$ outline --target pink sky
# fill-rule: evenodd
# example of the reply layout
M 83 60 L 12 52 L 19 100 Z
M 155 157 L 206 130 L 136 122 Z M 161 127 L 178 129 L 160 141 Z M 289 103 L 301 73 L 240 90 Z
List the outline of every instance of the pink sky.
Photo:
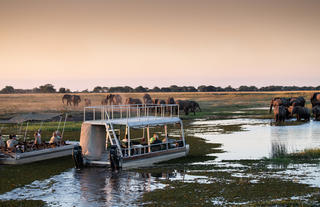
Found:
M 0 88 L 9 85 L 19 88 L 31 88 L 50 82 L 58 88 L 63 86 L 75 90 L 91 89 L 95 86 L 109 86 L 128 85 L 134 87 L 142 85 L 147 87 L 177 85 L 212 85 L 225 86 L 254 85 L 258 86 L 271 85 L 320 85 L 319 78 L 320 54 L 319 50 L 320 40 L 320 1 L 314 0 L 259 1 L 253 0 L 223 0 L 219 1 L 191 0 L 145 0 L 117 1 L 83 0 L 47 1 L 1 0 L 0 5 L 0 63 L 1 77 Z

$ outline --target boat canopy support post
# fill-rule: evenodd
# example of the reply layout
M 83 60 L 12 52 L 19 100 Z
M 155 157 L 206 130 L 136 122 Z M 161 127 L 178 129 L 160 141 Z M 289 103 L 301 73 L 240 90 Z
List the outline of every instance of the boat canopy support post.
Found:
M 131 156 L 131 146 L 130 133 L 130 128 L 127 124 L 128 131 L 127 129 L 128 133 L 128 156 Z
M 147 129 L 147 140 L 149 148 L 148 146 L 148 152 L 150 153 L 151 152 L 150 143 L 150 129 L 148 124 Z
M 184 122 L 180 121 L 181 133 L 183 142 L 183 146 L 185 146 L 185 136 L 183 128 L 183 123 Z

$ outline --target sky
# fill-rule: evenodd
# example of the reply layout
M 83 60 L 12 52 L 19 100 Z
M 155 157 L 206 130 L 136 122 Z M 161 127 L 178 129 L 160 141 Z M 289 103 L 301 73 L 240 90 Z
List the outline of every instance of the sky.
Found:
M 277 85 L 320 86 L 320 1 L 316 0 L 123 0 L 119 1 L 97 0 L 27 0 L 0 0 L 0 89 L 9 84 L 15 88 L 33 88 L 50 82 L 57 88 L 64 87 L 74 90 L 92 89 L 96 86 L 122 86 L 127 85 L 134 87 L 141 85 L 146 87 L 178 85 L 183 86 L 191 85 L 196 86 L 203 85 L 228 86 L 253 85 L 258 86 Z

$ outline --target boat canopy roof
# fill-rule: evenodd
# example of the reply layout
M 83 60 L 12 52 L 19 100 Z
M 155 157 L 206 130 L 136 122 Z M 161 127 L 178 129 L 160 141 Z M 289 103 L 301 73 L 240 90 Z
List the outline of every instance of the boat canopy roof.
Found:
M 114 125 L 127 125 L 130 127 L 138 127 L 136 128 L 147 126 L 153 126 L 170 124 L 181 123 L 181 119 L 177 117 L 169 117 L 149 116 L 145 116 L 147 117 L 141 116 L 143 117 L 124 118 L 105 120 L 96 120 L 86 121 L 83 123 L 87 123 L 93 125 L 104 125 L 110 123 Z

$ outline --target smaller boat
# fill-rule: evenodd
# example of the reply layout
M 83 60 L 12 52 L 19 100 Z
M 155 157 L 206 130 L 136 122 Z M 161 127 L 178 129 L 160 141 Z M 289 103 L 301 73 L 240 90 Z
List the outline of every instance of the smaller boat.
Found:
M 73 153 L 73 158 L 77 168 L 81 168 L 87 166 L 93 166 L 110 167 L 113 169 L 117 169 L 121 168 L 126 169 L 150 166 L 157 163 L 185 156 L 189 153 L 189 146 L 185 141 L 183 126 L 183 122 L 179 117 L 179 106 L 175 104 L 163 105 L 149 105 L 136 104 L 132 105 L 122 105 L 100 106 L 84 107 L 84 121 L 81 127 L 80 145 L 75 147 Z M 91 118 L 86 121 L 86 117 Z
M 74 146 L 78 144 L 77 142 L 60 142 L 64 144 L 57 145 L 45 143 L 38 148 L 33 144 L 33 141 L 26 141 L 26 136 L 28 127 L 27 123 L 26 131 L 24 137 L 20 135 L 20 140 L 16 147 L 15 151 L 2 148 L 0 148 L 0 164 L 13 165 L 30 163 L 45 160 L 67 156 L 71 156 Z M 40 113 L 28 113 L 30 114 L 19 115 L 7 121 L 2 121 L 2 123 L 20 123 L 32 121 L 41 121 L 48 120 L 60 115 L 61 114 L 47 113 L 48 114 Z M 67 114 L 64 122 L 66 122 Z M 62 116 L 60 119 L 59 126 L 61 121 Z
M 71 143 L 67 142 L 66 143 L 65 145 L 53 148 L 49 148 L 36 150 L 27 152 L 10 152 L 0 151 L 0 164 L 13 165 L 30 163 L 45 160 L 62 157 L 66 156 L 70 156 L 75 145 L 75 143 Z

